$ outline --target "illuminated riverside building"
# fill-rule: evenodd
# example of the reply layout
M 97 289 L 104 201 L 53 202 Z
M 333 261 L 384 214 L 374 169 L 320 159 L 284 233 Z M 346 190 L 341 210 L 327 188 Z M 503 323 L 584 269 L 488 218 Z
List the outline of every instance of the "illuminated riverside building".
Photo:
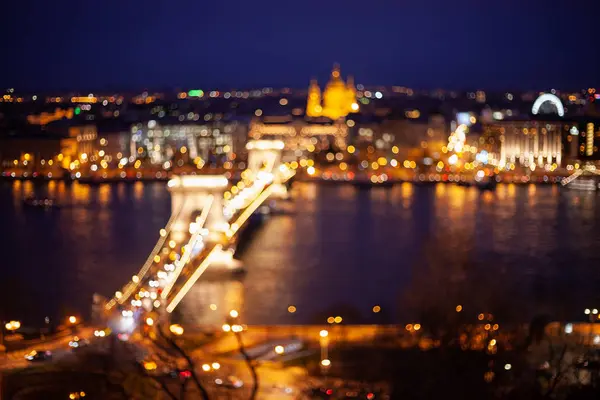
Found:
M 571 158 L 575 156 L 573 149 L 577 149 L 578 143 L 578 130 L 573 128 L 574 124 L 564 121 L 547 121 L 528 120 L 524 121 L 499 121 L 484 125 L 482 138 L 492 145 L 489 156 L 498 160 L 498 166 L 502 168 L 507 165 L 513 164 L 524 167 L 529 167 L 533 170 L 537 167 L 553 166 L 555 168 L 562 165 L 564 157 Z
M 339 65 L 336 64 L 332 70 L 331 77 L 325 88 L 322 102 L 321 95 L 321 91 L 316 80 L 312 80 L 309 86 L 306 113 L 307 117 L 325 117 L 334 120 L 347 116 L 348 114 L 357 112 L 359 107 L 356 101 L 356 90 L 352 76 L 348 76 L 348 81 L 346 84 L 341 77 Z
M 131 126 L 130 152 L 134 158 L 148 158 L 152 163 L 157 164 L 168 162 L 176 156 L 185 160 L 202 160 L 202 163 L 235 158 L 234 153 L 242 149 L 246 134 L 246 127 L 236 121 L 229 122 L 213 121 L 204 124 L 196 122 L 181 122 L 164 124 L 154 119 L 144 123 L 138 123 Z
M 249 130 L 248 137 L 255 140 L 264 139 L 277 139 L 283 141 L 286 150 L 302 152 L 307 151 L 311 152 L 317 149 L 324 149 L 333 146 L 341 149 L 345 149 L 347 144 L 348 130 L 348 126 L 344 121 L 318 120 L 313 120 L 309 121 L 291 116 L 274 116 L 270 117 L 256 118 L 251 121 Z

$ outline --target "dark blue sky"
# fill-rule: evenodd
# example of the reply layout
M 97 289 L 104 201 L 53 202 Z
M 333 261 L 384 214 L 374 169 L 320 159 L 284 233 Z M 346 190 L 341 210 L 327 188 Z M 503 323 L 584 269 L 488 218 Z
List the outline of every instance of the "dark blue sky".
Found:
M 325 80 L 333 62 L 340 62 L 343 74 L 354 73 L 357 83 L 407 85 L 426 88 L 542 89 L 600 86 L 599 0 L 512 0 L 496 1 L 474 0 L 361 0 L 248 1 L 228 0 L 144 0 L 20 0 L 2 2 L 0 29 L 1 39 L 0 86 L 32 90 L 55 89 L 106 89 L 182 87 L 214 88 L 249 87 L 266 85 L 304 87 L 313 75 Z

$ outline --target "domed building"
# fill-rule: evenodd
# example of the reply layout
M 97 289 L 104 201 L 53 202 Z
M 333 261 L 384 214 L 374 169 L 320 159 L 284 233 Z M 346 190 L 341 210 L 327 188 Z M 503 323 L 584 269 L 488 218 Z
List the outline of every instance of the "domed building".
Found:
M 358 111 L 359 107 L 356 101 L 356 90 L 354 86 L 354 82 L 351 76 L 348 77 L 348 83 L 346 84 L 341 77 L 339 65 L 337 63 L 332 70 L 331 77 L 325 88 L 323 95 L 323 104 L 321 101 L 321 91 L 315 79 L 311 80 L 308 92 L 306 115 L 310 117 L 326 117 L 330 119 L 335 120 L 346 116 L 350 113 Z

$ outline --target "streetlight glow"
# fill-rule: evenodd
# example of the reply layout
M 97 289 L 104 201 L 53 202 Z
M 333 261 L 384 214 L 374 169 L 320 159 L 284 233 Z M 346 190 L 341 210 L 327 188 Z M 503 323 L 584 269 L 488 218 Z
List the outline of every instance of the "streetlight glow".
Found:
M 182 335 L 184 333 L 184 329 L 181 325 L 177 324 L 171 324 L 169 328 L 170 332 L 178 336 Z
M 320 337 L 324 338 L 328 336 L 328 331 L 326 330 L 321 330 L 319 334 L 320 334 Z
M 149 326 L 153 326 L 154 322 L 154 321 L 151 317 L 147 317 L 149 318 L 146 318 L 146 324 Z
M 321 365 L 325 367 L 329 367 L 331 365 L 331 361 L 328 359 L 324 359 L 321 361 Z
M 237 310 L 231 310 L 229 313 L 229 314 L 232 318 L 236 318 L 240 315 L 239 314 Z
M 231 326 L 228 324 L 223 324 L 222 326 L 222 330 L 225 332 L 230 332 L 231 330 Z
M 69 316 L 68 320 L 70 324 L 75 324 L 77 322 L 77 318 L 74 316 Z
M 202 370 L 206 372 L 210 371 L 211 367 L 209 364 L 203 364 L 202 366 Z
M 284 347 L 280 345 L 277 345 L 274 350 L 276 351 L 274 352 L 280 355 L 284 353 L 285 351 Z

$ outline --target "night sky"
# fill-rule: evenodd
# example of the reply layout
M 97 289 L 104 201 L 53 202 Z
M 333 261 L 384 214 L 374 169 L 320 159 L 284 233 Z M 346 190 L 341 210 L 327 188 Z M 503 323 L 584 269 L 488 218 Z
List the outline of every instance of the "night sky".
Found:
M 342 74 L 353 73 L 358 84 L 407 85 L 420 88 L 487 89 L 574 89 L 600 85 L 600 5 L 598 0 L 512 0 L 496 1 L 474 0 L 369 1 L 337 0 L 274 1 L 200 0 L 187 1 L 139 0 L 21 0 L 3 1 L 0 7 L 0 30 L 1 38 L 0 87 L 13 87 L 24 90 L 73 89 L 115 90 L 149 88 L 249 88 L 263 85 L 305 87 L 312 75 L 325 82 L 333 62 L 341 62 Z

